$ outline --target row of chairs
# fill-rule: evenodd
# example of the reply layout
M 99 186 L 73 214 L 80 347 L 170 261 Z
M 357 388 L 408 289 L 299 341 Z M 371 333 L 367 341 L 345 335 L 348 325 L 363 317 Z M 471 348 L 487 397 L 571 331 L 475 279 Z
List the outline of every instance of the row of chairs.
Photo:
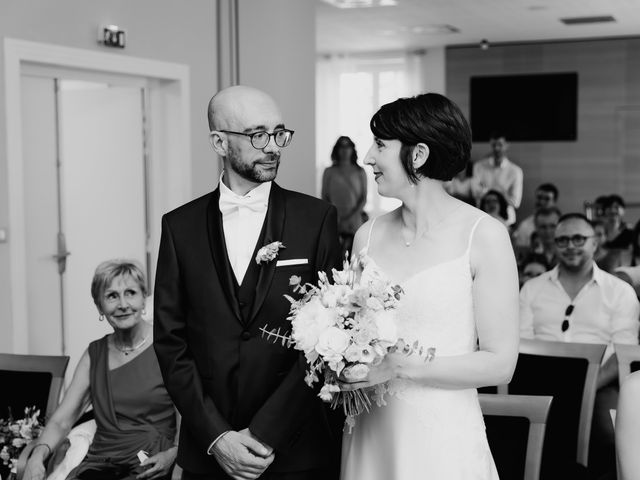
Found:
M 480 389 L 481 404 L 493 396 L 517 397 L 511 400 L 521 405 L 526 414 L 506 425 L 504 419 L 498 420 L 485 417 L 488 438 L 501 478 L 585 478 L 588 463 L 591 428 L 598 372 L 606 347 L 601 345 L 551 342 L 522 339 L 520 345 L 520 351 L 516 368 L 510 384 Z M 522 433 L 517 433 L 518 423 L 527 419 L 532 429 L 535 424 L 534 419 L 540 419 L 542 402 L 537 406 L 529 401 L 530 395 L 549 400 L 543 438 L 534 437 L 525 445 L 526 449 L 533 449 L 534 453 L 528 452 L 528 458 L 537 459 L 538 464 L 521 462 L 523 442 L 511 441 L 516 437 L 522 439 Z M 631 372 L 640 370 L 640 346 L 615 344 L 619 367 L 619 377 L 621 384 Z
M 605 349 L 604 345 L 536 341 L 523 339 L 520 345 L 520 352 L 514 376 L 510 384 L 480 389 L 479 400 L 485 419 L 488 439 L 501 479 L 539 480 L 544 459 L 548 458 L 548 468 L 554 468 L 560 451 L 563 459 L 574 459 L 579 466 L 587 467 L 590 432 L 598 371 Z M 20 387 L 11 389 L 11 397 L 3 395 L 0 399 L 0 412 L 6 412 L 10 406 L 15 416 L 21 415 L 24 406 L 35 406 L 45 413 L 45 419 L 49 418 L 57 406 L 69 358 L 65 356 L 49 356 L 0 354 L 0 384 Z M 620 382 L 633 371 L 640 370 L 640 346 L 615 345 L 619 366 Z

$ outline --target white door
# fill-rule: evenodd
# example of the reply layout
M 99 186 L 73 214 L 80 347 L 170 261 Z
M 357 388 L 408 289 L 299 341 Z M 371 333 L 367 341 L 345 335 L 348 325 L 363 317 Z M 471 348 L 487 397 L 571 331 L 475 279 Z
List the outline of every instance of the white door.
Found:
M 90 284 L 96 265 L 105 260 L 115 258 L 130 258 L 138 260 L 146 269 L 146 250 L 147 236 L 143 117 L 143 90 L 137 87 L 111 85 L 104 83 L 23 76 L 23 138 L 25 165 L 25 198 L 28 266 L 29 343 L 30 353 L 66 354 L 71 356 L 70 367 L 71 373 L 89 342 L 111 331 L 106 322 L 98 322 L 98 313 L 90 295 Z M 58 262 L 53 256 L 69 251 L 66 262 Z M 53 116 L 49 110 L 43 115 L 42 101 L 53 106 Z

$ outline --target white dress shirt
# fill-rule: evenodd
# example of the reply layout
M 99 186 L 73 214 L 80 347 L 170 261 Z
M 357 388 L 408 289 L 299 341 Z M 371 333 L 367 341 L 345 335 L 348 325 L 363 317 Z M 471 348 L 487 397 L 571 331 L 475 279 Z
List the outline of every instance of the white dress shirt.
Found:
M 481 197 L 489 190 L 496 190 L 503 194 L 509 205 L 508 212 L 509 217 L 507 223 L 510 225 L 516 221 L 515 209 L 519 208 L 522 200 L 523 188 L 523 172 L 521 168 L 509 160 L 505 156 L 499 166 L 496 166 L 492 157 L 487 157 L 474 163 L 472 181 L 472 190 L 477 204 L 479 204 Z
M 520 336 L 526 338 L 554 341 L 607 344 L 607 349 L 602 363 L 613 353 L 613 343 L 630 344 L 638 344 L 638 335 L 640 312 L 640 305 L 633 289 L 629 284 L 602 270 L 593 262 L 593 278 L 583 287 L 572 301 L 564 289 L 558 278 L 559 266 L 524 283 L 520 295 Z M 567 307 L 573 303 L 574 309 L 568 318 L 569 328 L 563 333 L 561 328 Z
M 219 180 L 220 196 L 219 207 L 222 214 L 223 227 L 228 257 L 238 284 L 241 284 L 253 255 L 266 215 L 272 182 L 264 182 L 243 196 L 236 194 L 225 185 L 222 180 L 224 171 Z
M 243 196 L 236 194 L 222 182 L 224 172 L 220 176 L 219 185 L 220 193 L 219 208 L 222 214 L 223 226 L 228 257 L 238 284 L 241 284 L 253 255 L 266 215 L 272 182 L 264 182 Z M 207 449 L 207 455 L 213 455 L 213 446 L 229 431 L 225 431 L 213 440 Z

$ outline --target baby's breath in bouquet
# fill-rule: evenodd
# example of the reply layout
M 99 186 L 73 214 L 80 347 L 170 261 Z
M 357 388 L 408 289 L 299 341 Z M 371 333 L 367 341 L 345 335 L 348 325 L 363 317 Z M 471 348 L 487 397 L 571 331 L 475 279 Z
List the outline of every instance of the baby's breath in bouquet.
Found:
M 43 428 L 39 420 L 40 411 L 33 407 L 24 409 L 24 418 L 18 420 L 14 420 L 10 410 L 7 420 L 0 418 L 0 469 L 10 473 L 8 478 L 15 478 L 18 459 L 21 452 L 28 443 L 39 436 Z
M 384 404 L 385 385 L 381 385 L 346 391 L 340 389 L 338 379 L 354 382 L 366 380 L 371 367 L 380 364 L 387 354 L 398 351 L 407 355 L 415 352 L 429 359 L 433 357 L 434 349 L 423 350 L 418 344 L 409 345 L 399 338 L 396 311 L 403 294 L 402 287 L 393 284 L 380 274 L 362 275 L 362 257 L 355 257 L 350 261 L 344 261 L 342 270 L 332 269 L 332 283 L 324 272 L 319 272 L 318 284 L 302 284 L 300 277 L 292 276 L 289 282 L 298 298 L 285 294 L 291 304 L 289 319 L 292 325 L 291 331 L 283 333 L 263 327 L 262 331 L 267 337 L 304 352 L 308 367 L 305 380 L 309 387 L 322 379 L 323 383 L 319 395 L 323 401 L 330 402 L 333 408 L 342 407 L 347 417 L 347 426 L 353 426 L 355 416 L 370 409 L 373 399 L 380 405 Z

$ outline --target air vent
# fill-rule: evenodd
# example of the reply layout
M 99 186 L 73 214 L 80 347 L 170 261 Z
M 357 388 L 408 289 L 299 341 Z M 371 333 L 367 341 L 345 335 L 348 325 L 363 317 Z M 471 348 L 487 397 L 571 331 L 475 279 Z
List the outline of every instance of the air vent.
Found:
M 563 18 L 559 19 L 565 24 L 568 25 L 572 25 L 593 24 L 598 23 L 617 22 L 613 16 L 591 16 L 589 17 L 575 17 Z

